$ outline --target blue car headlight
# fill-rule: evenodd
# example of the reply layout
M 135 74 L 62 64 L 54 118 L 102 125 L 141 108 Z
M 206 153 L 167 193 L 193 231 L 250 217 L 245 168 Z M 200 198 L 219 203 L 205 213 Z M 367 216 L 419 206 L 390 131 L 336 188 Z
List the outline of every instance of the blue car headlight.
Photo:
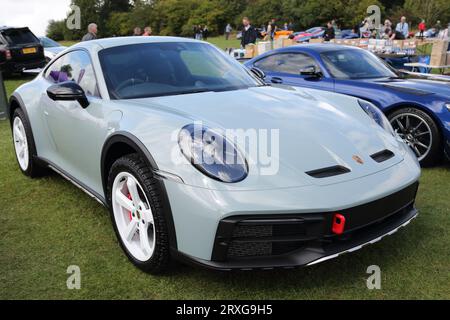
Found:
M 370 102 L 363 100 L 358 100 L 359 104 L 369 117 L 384 129 L 395 137 L 397 135 L 394 130 L 391 124 L 383 112 Z
M 450 103 L 446 103 L 445 105 L 446 109 L 450 112 Z
M 180 131 L 178 138 L 178 143 L 182 153 L 194 167 L 207 176 L 216 180 L 227 183 L 236 183 L 245 179 L 248 174 L 248 165 L 246 159 L 233 143 L 228 140 L 224 135 L 216 132 L 204 126 L 195 124 L 189 124 Z

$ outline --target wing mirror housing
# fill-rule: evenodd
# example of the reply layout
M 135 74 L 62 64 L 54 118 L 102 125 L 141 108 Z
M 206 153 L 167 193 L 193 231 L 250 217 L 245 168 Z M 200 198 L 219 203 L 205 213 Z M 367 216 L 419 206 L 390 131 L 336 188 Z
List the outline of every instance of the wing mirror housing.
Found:
M 252 67 L 250 70 L 255 76 L 261 80 L 265 80 L 266 76 L 265 72 L 260 69 L 256 67 Z
M 86 96 L 84 91 L 77 83 L 70 81 L 53 85 L 47 89 L 47 94 L 49 98 L 55 101 L 78 101 L 82 108 L 87 108 L 90 104 Z
M 304 76 L 313 77 L 321 77 L 322 75 L 320 71 L 319 72 L 315 66 L 307 66 L 307 67 L 300 69 L 300 75 Z

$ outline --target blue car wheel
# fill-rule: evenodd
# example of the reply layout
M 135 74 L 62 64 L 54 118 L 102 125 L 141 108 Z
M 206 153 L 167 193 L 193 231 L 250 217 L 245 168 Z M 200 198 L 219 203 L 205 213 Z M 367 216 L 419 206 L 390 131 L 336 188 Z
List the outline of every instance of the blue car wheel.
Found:
M 435 122 L 427 113 L 415 108 L 404 108 L 396 111 L 389 115 L 389 119 L 393 127 L 414 152 L 423 166 L 430 166 L 437 163 L 440 159 L 442 154 L 441 145 L 441 136 L 438 128 Z

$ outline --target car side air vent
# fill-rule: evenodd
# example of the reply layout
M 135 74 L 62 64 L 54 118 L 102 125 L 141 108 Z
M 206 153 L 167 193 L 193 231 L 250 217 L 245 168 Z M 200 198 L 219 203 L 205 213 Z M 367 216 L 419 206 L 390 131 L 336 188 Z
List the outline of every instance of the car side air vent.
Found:
M 395 155 L 392 151 L 388 150 L 384 150 L 382 151 L 371 155 L 371 158 L 378 163 L 381 163 L 386 161 L 394 157 Z
M 335 166 L 306 172 L 306 174 L 314 178 L 326 178 L 340 175 L 345 174 L 351 172 L 351 170 L 345 167 L 338 165 L 339 166 Z

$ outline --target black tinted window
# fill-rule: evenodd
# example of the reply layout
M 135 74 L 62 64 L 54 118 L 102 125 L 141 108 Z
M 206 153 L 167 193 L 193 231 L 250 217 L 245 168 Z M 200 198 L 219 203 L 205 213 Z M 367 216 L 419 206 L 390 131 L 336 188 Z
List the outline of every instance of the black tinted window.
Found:
M 73 81 L 80 85 L 88 96 L 99 96 L 97 84 L 92 64 L 89 55 L 83 51 L 73 51 L 61 57 L 52 64 L 46 72 L 45 78 L 54 83 L 59 83 L 69 81 Z
M 344 49 L 344 50 L 331 51 L 322 53 L 321 56 L 328 70 L 334 78 L 343 79 L 361 79 L 372 78 L 393 77 L 397 76 L 389 68 L 380 61 L 380 59 L 373 54 L 365 50 Z
M 242 65 L 223 54 L 211 45 L 201 43 L 181 42 L 169 42 L 165 43 L 148 43 L 115 47 L 102 50 L 99 54 L 103 72 L 111 97 L 115 99 L 126 99 L 172 95 L 195 93 L 209 91 L 219 91 L 243 89 L 261 85 Z
M 315 66 L 318 71 L 319 67 L 316 62 L 313 58 L 307 55 L 300 53 L 284 53 L 282 54 L 277 54 L 269 56 L 260 60 L 255 63 L 255 66 L 264 71 L 271 72 L 277 72 L 291 74 L 299 75 L 300 70 L 306 67 Z
M 14 29 L 10 30 L 7 30 L 3 32 L 3 34 L 6 40 L 11 44 L 24 44 L 35 43 L 39 42 L 38 40 L 30 30 L 24 29 Z

